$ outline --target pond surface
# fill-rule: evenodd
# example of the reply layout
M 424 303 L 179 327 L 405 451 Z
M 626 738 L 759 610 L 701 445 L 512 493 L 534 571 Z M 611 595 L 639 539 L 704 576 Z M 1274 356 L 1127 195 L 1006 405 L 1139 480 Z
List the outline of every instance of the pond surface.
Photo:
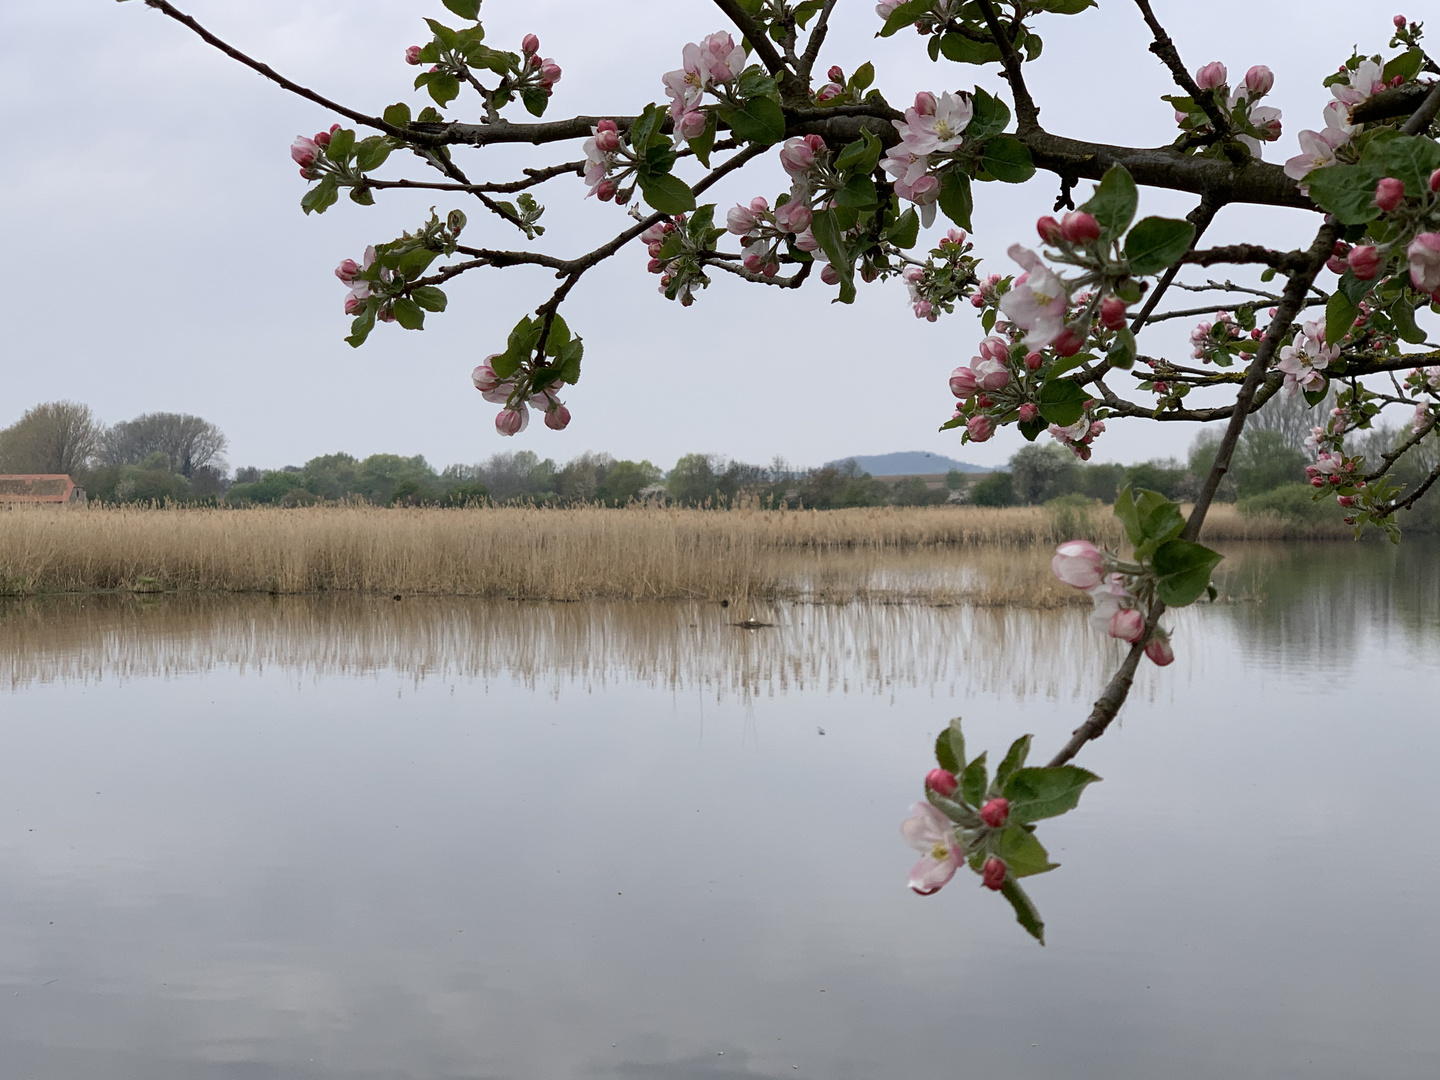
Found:
M 1080 758 L 1106 780 L 1040 834 L 1063 867 L 1028 884 L 1048 923 L 1043 950 L 969 874 L 929 899 L 905 890 L 912 855 L 897 835 L 941 725 L 963 714 L 971 746 L 997 751 L 1028 730 L 1042 759 L 1082 720 L 1116 654 L 1073 612 L 889 606 L 753 608 L 776 627 L 748 633 L 715 605 L 526 605 L 379 599 L 60 599 L 0 605 L 0 1075 L 47 1080 L 729 1080 L 768 1078 L 1425 1078 L 1440 1076 L 1440 935 L 1434 915 L 1440 876 L 1440 565 L 1435 548 L 1336 545 L 1243 551 L 1229 565 L 1230 602 L 1180 614 L 1173 668 L 1146 671 L 1119 724 Z

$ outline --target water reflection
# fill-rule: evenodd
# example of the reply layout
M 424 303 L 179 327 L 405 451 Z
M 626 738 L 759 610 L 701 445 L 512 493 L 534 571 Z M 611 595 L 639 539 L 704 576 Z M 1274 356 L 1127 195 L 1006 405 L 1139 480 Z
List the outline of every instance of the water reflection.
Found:
M 1151 681 L 1085 761 L 1107 779 L 1045 836 L 1062 869 L 1034 883 L 1052 942 L 1040 951 L 973 886 L 921 901 L 901 887 L 911 859 L 895 834 L 938 724 L 962 712 L 978 748 L 1033 730 L 1040 753 L 1062 742 L 1106 672 L 1106 659 L 1080 613 L 866 605 L 751 609 L 777 627 L 748 633 L 713 605 L 521 605 L 342 599 L 74 599 L 6 605 L 0 612 L 0 651 L 11 688 L 0 703 L 0 1075 L 95 1080 L 755 1080 L 943 1075 L 1124 1080 L 1203 1076 L 1434 1078 L 1440 1065 L 1433 1015 L 1440 945 L 1431 917 L 1440 834 L 1434 645 L 1440 632 L 1436 563 L 1406 548 L 1252 550 L 1231 561 L 1226 591 L 1245 599 L 1183 614 L 1176 665 Z

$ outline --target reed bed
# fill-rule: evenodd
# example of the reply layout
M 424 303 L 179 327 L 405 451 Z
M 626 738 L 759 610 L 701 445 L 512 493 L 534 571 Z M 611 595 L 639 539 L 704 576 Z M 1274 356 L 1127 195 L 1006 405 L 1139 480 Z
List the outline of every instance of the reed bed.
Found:
M 1098 507 L 1088 509 L 876 508 L 824 511 L 704 510 L 646 507 L 394 509 L 360 506 L 237 509 L 105 507 L 82 510 L 24 509 L 0 513 L 0 596 L 97 591 L 450 595 L 530 600 L 805 599 L 832 601 L 891 599 L 1055 607 L 1084 599 L 1056 585 L 1047 571 L 1051 544 L 1079 535 L 1114 544 L 1121 540 L 1117 523 Z M 1241 517 L 1227 506 L 1213 512 L 1207 540 L 1289 539 L 1288 526 L 1277 520 Z

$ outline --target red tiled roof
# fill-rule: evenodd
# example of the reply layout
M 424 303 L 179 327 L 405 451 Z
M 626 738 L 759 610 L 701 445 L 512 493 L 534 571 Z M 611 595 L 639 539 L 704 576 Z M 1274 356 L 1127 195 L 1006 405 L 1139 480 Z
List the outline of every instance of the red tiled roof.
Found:
M 38 474 L 34 475 L 0 475 L 0 503 L 68 503 L 76 498 L 77 486 L 70 476 L 62 474 Z

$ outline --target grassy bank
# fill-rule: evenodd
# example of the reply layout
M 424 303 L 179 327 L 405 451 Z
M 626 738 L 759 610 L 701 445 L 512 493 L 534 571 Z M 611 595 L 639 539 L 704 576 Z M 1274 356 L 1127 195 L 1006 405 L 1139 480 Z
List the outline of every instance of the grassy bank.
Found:
M 817 599 L 894 598 L 1056 606 L 1076 599 L 1048 579 L 1049 546 L 1078 535 L 1116 544 L 1120 530 L 1107 510 L 1080 508 L 881 508 L 826 511 L 709 511 L 651 508 L 388 509 L 345 506 L 286 509 L 163 509 L 17 510 L 0 513 L 0 594 L 15 595 L 96 590 L 297 593 L 340 592 L 453 595 L 524 599 L 768 599 L 801 596 Z M 1242 517 L 1229 507 L 1217 507 L 1205 537 L 1214 541 L 1290 539 L 1290 528 L 1277 519 Z

